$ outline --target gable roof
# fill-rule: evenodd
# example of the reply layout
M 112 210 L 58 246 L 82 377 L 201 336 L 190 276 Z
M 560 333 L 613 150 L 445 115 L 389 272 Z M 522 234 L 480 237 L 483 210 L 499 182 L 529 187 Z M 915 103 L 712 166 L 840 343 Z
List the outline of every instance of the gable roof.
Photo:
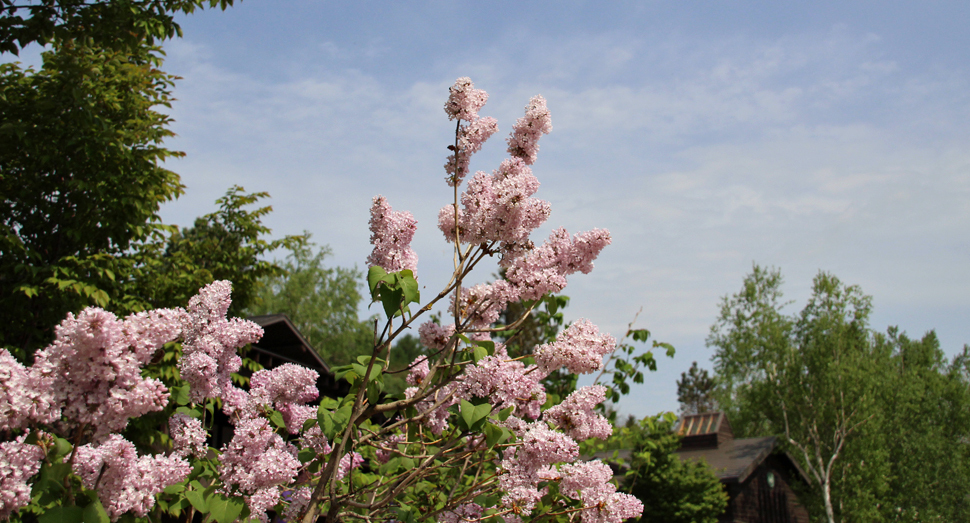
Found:
M 702 459 L 710 465 L 719 479 L 726 483 L 743 483 L 748 477 L 775 449 L 777 442 L 777 438 L 773 436 L 756 438 L 733 439 L 720 443 L 716 448 L 688 449 L 679 450 L 678 455 L 683 460 L 697 460 Z
M 261 326 L 264 331 L 263 337 L 251 346 L 253 351 L 267 354 L 275 358 L 316 370 L 321 370 L 326 374 L 332 374 L 329 367 L 303 336 L 289 318 L 284 314 L 272 314 L 266 315 L 254 316 L 247 318 Z

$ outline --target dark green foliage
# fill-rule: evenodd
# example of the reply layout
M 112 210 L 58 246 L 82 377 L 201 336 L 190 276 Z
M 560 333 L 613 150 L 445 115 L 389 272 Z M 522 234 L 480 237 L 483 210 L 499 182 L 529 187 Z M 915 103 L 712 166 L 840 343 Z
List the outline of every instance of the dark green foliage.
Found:
M 234 4 L 233 0 L 0 0 L 0 53 L 7 52 L 18 54 L 20 49 L 31 43 L 47 44 L 55 40 L 67 40 L 77 38 L 89 39 L 98 46 L 118 50 L 128 49 L 140 46 L 144 42 L 152 44 L 156 38 L 162 40 L 182 35 L 180 28 L 173 18 L 176 13 L 190 14 L 197 8 L 217 6 L 224 10 Z
M 695 360 L 689 371 L 681 374 L 681 379 L 677 381 L 678 389 L 678 400 L 681 405 L 681 414 L 687 415 L 696 414 L 717 410 L 717 403 L 713 396 L 716 388 L 716 383 L 706 369 L 699 369 Z
M 632 427 L 622 429 L 632 445 L 631 463 L 622 490 L 638 497 L 645 507 L 641 522 L 672 523 L 715 523 L 727 507 L 728 497 L 723 487 L 711 468 L 705 462 L 681 461 L 675 452 L 679 445 L 679 437 L 672 431 L 676 418 L 672 412 L 642 419 Z
M 0 297 L 0 321 L 5 327 L 0 335 L 0 345 L 26 351 L 48 343 L 52 337 L 52 328 L 69 313 L 88 305 L 106 306 L 113 297 L 113 282 L 118 281 L 118 258 L 158 231 L 158 206 L 183 192 L 178 175 L 159 166 L 164 159 L 182 155 L 160 147 L 163 139 L 173 134 L 165 127 L 170 119 L 154 108 L 169 105 L 173 77 L 158 70 L 158 49 L 143 47 L 127 52 L 92 48 L 75 41 L 58 41 L 53 50 L 43 54 L 44 64 L 40 71 L 24 70 L 13 64 L 0 65 Z

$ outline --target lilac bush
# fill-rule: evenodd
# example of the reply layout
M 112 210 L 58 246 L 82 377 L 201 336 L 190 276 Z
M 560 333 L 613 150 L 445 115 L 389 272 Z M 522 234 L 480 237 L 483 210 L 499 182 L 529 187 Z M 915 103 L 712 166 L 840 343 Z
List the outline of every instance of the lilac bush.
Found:
M 263 331 L 251 321 L 226 318 L 232 285 L 221 280 L 207 286 L 182 309 L 148 311 L 122 319 L 95 307 L 70 316 L 56 329 L 56 340 L 25 367 L 0 348 L 0 473 L 0 518 L 53 514 L 65 521 L 139 519 L 153 512 L 190 522 L 197 513 L 219 523 L 277 518 L 287 521 L 521 521 L 559 517 L 586 522 L 618 522 L 641 514 L 643 507 L 636 498 L 617 492 L 606 464 L 579 461 L 579 443 L 588 438 L 608 438 L 613 428 L 595 409 L 608 394 L 603 386 L 583 387 L 553 406 L 542 384 L 543 378 L 562 369 L 581 374 L 600 370 L 617 341 L 585 319 L 576 322 L 530 356 L 513 357 L 492 336 L 517 326 L 495 324 L 509 303 L 523 302 L 527 316 L 543 296 L 561 291 L 575 272 L 589 273 L 599 252 L 612 241 L 608 231 L 596 229 L 573 235 L 556 228 L 545 242 L 535 246 L 529 235 L 550 216 L 550 204 L 534 197 L 540 186 L 530 167 L 536 162 L 539 138 L 552 130 L 550 112 L 541 96 L 534 97 L 508 137 L 508 157 L 495 171 L 467 176 L 472 156 L 497 129 L 496 120 L 478 115 L 489 96 L 461 77 L 451 89 L 444 111 L 458 124 L 445 171 L 455 199 L 439 211 L 439 228 L 454 250 L 455 268 L 447 287 L 422 305 L 416 279 L 417 255 L 410 246 L 417 224 L 410 212 L 394 211 L 384 196 L 373 199 L 368 284 L 373 299 L 382 304 L 386 317 L 376 328 L 373 352 L 334 372 L 352 386 L 344 398 L 317 398 L 317 372 L 290 364 L 253 373 L 246 389 L 232 382 L 242 363 L 238 350 L 259 339 Z M 165 410 L 168 417 L 163 444 L 140 450 L 122 435 L 131 419 Z M 180 384 L 170 387 L 144 375 L 145 367 L 167 342 L 181 345 Z M 405 368 L 389 367 L 392 342 L 408 329 L 416 329 L 426 352 Z M 495 258 L 507 277 L 468 288 L 462 284 L 485 257 Z M 221 409 L 234 427 L 232 438 L 219 448 L 206 447 L 215 409 Z M 398 397 L 384 394 L 383 375 L 404 372 L 409 387 Z M 447 320 L 425 319 L 438 302 L 449 311 Z

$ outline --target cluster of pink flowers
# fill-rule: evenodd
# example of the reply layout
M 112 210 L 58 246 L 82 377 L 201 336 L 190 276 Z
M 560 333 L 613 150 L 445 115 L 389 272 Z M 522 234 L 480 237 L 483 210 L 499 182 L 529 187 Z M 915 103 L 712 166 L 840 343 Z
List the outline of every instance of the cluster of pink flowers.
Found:
M 280 502 L 281 486 L 290 484 L 295 479 L 300 467 L 296 447 L 284 441 L 272 428 L 266 418 L 246 418 L 235 423 L 233 439 L 222 449 L 220 477 L 226 488 L 243 492 L 252 515 L 265 523 L 269 519 L 265 512 Z
M 504 346 L 500 344 L 496 346 L 494 355 L 487 356 L 474 365 L 466 367 L 465 372 L 460 378 L 457 394 L 460 399 L 485 398 L 497 409 L 503 409 L 512 406 L 517 416 L 534 419 L 538 417 L 546 398 L 545 390 L 540 381 L 543 376 L 532 367 L 526 367 L 522 362 L 510 360 Z
M 371 211 L 370 227 L 371 235 L 370 241 L 375 247 L 367 259 L 368 266 L 380 266 L 388 272 L 398 272 L 405 269 L 411 270 L 417 276 L 417 253 L 409 246 L 416 230 L 416 221 L 410 211 L 394 212 L 385 197 L 378 196 L 373 199 Z
M 485 329 L 498 320 L 501 313 L 510 302 L 518 301 L 518 290 L 506 280 L 497 280 L 489 284 L 478 284 L 470 289 L 463 288 L 460 296 L 458 309 L 461 317 L 467 320 L 469 329 Z M 451 296 L 450 312 L 455 313 L 455 295 Z
M 36 353 L 34 364 L 28 372 L 30 379 L 25 388 L 31 400 L 31 414 L 25 417 L 39 423 L 49 423 L 63 416 L 68 427 L 88 426 L 94 429 L 96 440 L 125 428 L 130 418 L 160 410 L 167 404 L 168 391 L 159 380 L 141 377 L 141 368 L 161 345 L 176 338 L 179 333 L 180 310 L 159 310 L 130 316 L 122 322 L 113 314 L 98 308 L 87 308 L 76 316 L 70 314 L 56 329 L 56 339 L 52 344 Z
M 187 416 L 183 414 L 175 414 L 169 420 L 169 432 L 172 439 L 173 454 L 178 456 L 185 457 L 190 456 L 200 458 L 204 457 L 208 449 L 206 444 L 207 432 L 203 427 L 200 419 Z
M 445 169 L 448 174 L 447 181 L 450 186 L 455 187 L 461 184 L 468 171 L 471 156 L 480 150 L 485 141 L 498 131 L 497 122 L 493 117 L 479 117 L 478 112 L 488 100 L 487 92 L 475 88 L 470 79 L 462 76 L 450 89 L 450 94 L 445 106 L 445 111 L 451 121 L 456 119 L 467 123 L 459 123 L 457 134 L 457 144 L 448 147 L 454 151 L 448 158 L 445 165 Z
M 580 500 L 583 504 L 584 509 L 581 514 L 582 523 L 620 523 L 628 518 L 639 517 L 643 510 L 642 502 L 634 496 L 616 492 L 616 487 L 610 483 L 613 473 L 609 466 L 597 460 L 589 462 L 562 465 L 560 469 L 562 476 L 560 484 L 562 493 L 571 498 Z
M 186 478 L 192 470 L 192 466 L 179 456 L 150 455 L 138 456 L 134 444 L 117 434 L 112 434 L 99 445 L 90 444 L 77 447 L 73 470 L 80 476 L 83 485 L 89 489 L 97 489 L 99 497 L 109 517 L 114 521 L 127 511 L 138 517 L 144 517 L 155 504 L 155 496 L 165 488 Z
M 610 334 L 600 334 L 597 326 L 584 319 L 580 319 L 558 334 L 555 342 L 537 347 L 534 352 L 535 359 L 540 368 L 546 373 L 550 373 L 562 367 L 567 368 L 571 373 L 581 374 L 593 372 L 602 368 L 602 357 L 613 352 L 616 346 L 616 340 Z
M 44 454 L 43 449 L 39 445 L 24 443 L 29 434 L 25 434 L 12 441 L 0 443 L 0 521 L 8 518 L 13 512 L 29 503 L 30 499 L 31 486 L 26 482 L 39 471 Z
M 607 419 L 595 411 L 595 407 L 605 400 L 606 388 L 599 385 L 594 385 L 580 388 L 572 393 L 561 403 L 550 408 L 543 413 L 542 420 L 551 424 L 579 442 L 591 438 L 607 439 L 613 432 L 612 426 Z
M 457 79 L 454 85 L 449 88 L 449 97 L 444 106 L 446 113 L 450 120 L 459 120 L 472 121 L 478 119 L 478 112 L 488 100 L 488 94 L 483 90 L 475 89 L 473 83 L 469 77 L 462 77 Z
M 589 273 L 593 267 L 593 262 L 603 248 L 611 243 L 609 231 L 598 229 L 578 234 L 571 238 L 564 228 L 558 228 L 551 233 L 549 238 L 539 247 L 507 264 L 506 278 L 518 288 L 522 299 L 535 300 L 548 293 L 556 293 L 564 289 L 567 283 L 566 276 L 578 272 Z
M 446 511 L 440 514 L 437 519 L 439 523 L 450 523 L 477 522 L 482 520 L 483 508 L 476 503 L 465 503 L 450 511 Z
M 531 165 L 535 162 L 539 147 L 538 142 L 541 135 L 550 133 L 552 129 L 551 117 L 544 98 L 540 95 L 533 97 L 525 108 L 525 116 L 516 121 L 511 135 L 508 140 L 508 152 L 514 157 L 521 158 L 526 164 Z
M 419 340 L 424 346 L 433 351 L 445 348 L 455 330 L 454 324 L 441 325 L 430 320 L 423 323 L 419 328 Z
M 226 314 L 231 302 L 231 283 L 227 281 L 216 281 L 204 287 L 197 295 L 190 299 L 187 314 L 182 318 L 183 346 L 183 356 L 179 363 L 181 377 L 190 384 L 192 402 L 199 402 L 206 398 L 225 398 L 233 388 L 231 381 L 231 373 L 239 371 L 241 359 L 237 354 L 236 349 L 259 340 L 264 332 L 253 322 L 236 318 L 227 321 Z

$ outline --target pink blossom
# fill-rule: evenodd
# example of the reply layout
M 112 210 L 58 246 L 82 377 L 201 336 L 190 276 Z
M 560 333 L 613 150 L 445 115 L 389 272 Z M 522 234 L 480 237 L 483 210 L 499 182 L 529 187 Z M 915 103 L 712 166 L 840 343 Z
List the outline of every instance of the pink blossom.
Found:
M 605 400 L 606 388 L 598 385 L 584 387 L 571 393 L 565 400 L 545 411 L 542 416 L 543 420 L 552 424 L 577 441 L 583 441 L 592 437 L 607 439 L 613 432 L 612 426 L 607 419 L 594 410 L 596 406 Z
M 429 373 L 430 369 L 427 357 L 423 356 L 419 356 L 412 363 L 408 374 L 405 381 L 410 385 L 417 387 L 422 383 Z
M 483 508 L 476 503 L 464 503 L 449 511 L 445 511 L 438 515 L 437 522 L 444 523 L 478 522 L 482 519 Z
M 329 454 L 332 450 L 330 444 L 318 425 L 314 425 L 300 436 L 299 440 L 300 448 L 311 448 L 319 455 Z
M 43 450 L 37 445 L 23 443 L 29 434 L 25 434 L 12 441 L 0 443 L 0 520 L 5 520 L 13 513 L 30 502 L 31 486 L 27 483 L 30 478 L 39 472 L 44 456 Z
M 183 414 L 174 414 L 169 421 L 169 428 L 173 446 L 173 454 L 182 457 L 193 456 L 199 458 L 204 457 L 208 450 L 206 443 L 207 433 L 203 427 L 200 419 L 187 416 Z
M 545 99 L 540 95 L 533 97 L 525 108 L 525 116 L 518 119 L 513 127 L 513 131 L 508 140 L 508 151 L 512 156 L 523 159 L 525 163 L 531 165 L 535 162 L 538 150 L 538 141 L 542 134 L 548 134 L 552 129 L 550 113 L 547 108 Z
M 459 309 L 460 317 L 467 320 L 469 329 L 485 329 L 498 320 L 501 313 L 510 302 L 518 301 L 517 289 L 505 280 L 497 280 L 489 284 L 479 284 L 469 289 L 463 287 L 460 296 L 460 305 Z M 455 313 L 455 297 L 452 293 L 450 312 Z
M 288 494 L 284 494 L 284 498 L 289 502 L 283 514 L 283 521 L 296 521 L 300 513 L 309 503 L 313 491 L 307 487 L 301 487 Z
M 497 120 L 491 117 L 483 117 L 460 126 L 457 133 L 457 151 L 449 156 L 444 167 L 448 175 L 445 180 L 452 187 L 460 185 L 468 172 L 471 156 L 481 150 L 483 144 L 493 134 L 498 131 Z M 455 145 L 449 148 L 454 149 Z
M 515 508 L 517 513 L 529 515 L 544 492 L 538 488 L 539 483 L 557 476 L 551 466 L 557 463 L 574 461 L 578 456 L 579 450 L 576 442 L 564 434 L 552 430 L 542 421 L 530 425 L 521 438 L 521 445 L 507 451 L 501 463 L 502 472 L 499 476 L 499 483 L 503 493 L 502 504 L 506 507 Z
M 371 235 L 370 242 L 375 247 L 367 259 L 368 266 L 380 266 L 388 272 L 398 272 L 405 269 L 411 270 L 416 276 L 417 254 L 410 246 L 416 229 L 416 221 L 410 211 L 394 212 L 384 196 L 378 196 L 373 199 L 371 211 L 370 227 Z
M 70 426 L 87 425 L 95 429 L 95 441 L 125 428 L 129 418 L 162 409 L 168 403 L 168 391 L 159 380 L 141 377 L 141 367 L 168 335 L 176 335 L 178 329 L 172 327 L 172 317 L 178 317 L 178 313 L 169 314 L 136 315 L 129 321 L 122 322 L 113 314 L 98 308 L 87 308 L 76 316 L 70 314 L 56 329 L 56 340 L 49 346 L 35 354 L 35 364 L 30 368 L 31 387 L 50 386 L 52 412 L 33 414 L 33 418 L 52 420 L 63 414 Z M 34 407 L 41 407 L 47 399 L 33 402 Z M 57 412 L 53 405 L 59 405 L 62 412 Z M 140 335 L 148 336 L 146 340 L 140 340 Z
M 179 365 L 181 377 L 190 384 L 190 396 L 193 402 L 200 402 L 206 398 L 223 398 L 233 389 L 230 376 L 241 367 L 241 358 L 236 354 L 237 349 L 260 339 L 263 333 L 262 329 L 253 322 L 236 318 L 227 321 L 226 316 L 231 300 L 231 283 L 227 281 L 216 281 L 204 287 L 197 295 L 190 299 L 187 314 L 182 318 L 183 346 L 183 356 Z
M 97 484 L 98 495 L 109 517 L 115 521 L 127 511 L 138 517 L 144 517 L 155 504 L 155 495 L 169 486 L 186 479 L 193 467 L 182 458 L 175 456 L 138 456 L 133 444 L 117 434 L 111 434 L 101 445 L 83 445 L 76 449 L 74 469 L 87 489 L 94 489 Z
M 406 441 L 406 436 L 402 434 L 392 434 L 382 441 L 379 442 L 375 445 L 376 449 L 375 454 L 377 460 L 381 463 L 386 463 L 396 454 L 401 454 L 398 446 Z
M 358 452 L 350 452 L 341 457 L 336 473 L 336 479 L 341 480 L 344 478 L 353 470 L 360 467 L 364 461 L 363 457 Z
M 539 368 L 547 374 L 565 366 L 570 372 L 578 374 L 589 373 L 602 368 L 602 357 L 615 351 L 616 341 L 610 334 L 600 334 L 598 328 L 586 319 L 580 319 L 558 334 L 555 342 L 537 347 L 533 353 Z
M 478 119 L 478 112 L 488 100 L 488 94 L 483 90 L 475 89 L 471 79 L 467 77 L 462 77 L 457 79 L 454 85 L 449 88 L 449 97 L 444 107 L 449 120 L 460 119 L 458 120 L 472 121 Z
M 539 416 L 540 410 L 546 399 L 545 390 L 539 380 L 543 377 L 520 362 L 510 360 L 504 346 L 497 345 L 494 355 L 485 357 L 476 364 L 467 366 L 458 384 L 457 395 L 462 398 L 478 397 L 487 399 L 497 411 L 511 406 L 516 408 L 514 413 L 521 417 L 535 418 Z
M 267 511 L 274 507 L 280 502 L 281 494 L 279 486 L 273 485 L 274 486 L 263 487 L 256 490 L 250 495 L 246 497 L 246 501 L 252 515 L 259 519 L 263 523 L 268 523 L 269 519 Z
M 53 375 L 45 376 L 20 364 L 6 349 L 0 349 L 0 431 L 9 431 L 25 428 L 31 421 L 44 424 L 54 421 L 60 415 L 60 410 L 54 406 L 54 398 L 52 393 Z
M 502 252 L 517 255 L 532 245 L 527 241 L 530 233 L 545 222 L 551 212 L 551 207 L 547 202 L 532 197 L 538 189 L 539 183 L 529 167 L 519 157 L 504 160 L 499 168 L 490 175 L 481 171 L 475 174 L 461 197 L 462 207 L 458 213 L 459 239 L 465 243 L 476 244 L 493 242 L 502 243 Z M 452 204 L 444 207 L 439 213 L 439 227 L 448 241 L 453 241 L 455 233 L 455 209 Z
M 240 421 L 235 425 L 233 438 L 222 450 L 222 467 L 220 474 L 224 484 L 236 486 L 242 492 L 250 493 L 260 488 L 281 484 L 287 484 L 294 479 L 300 463 L 296 458 L 296 448 L 285 442 L 272 429 L 265 418 L 254 418 Z
M 287 363 L 270 370 L 261 370 L 254 373 L 251 378 L 250 385 L 250 393 L 265 399 L 267 403 L 271 404 L 279 408 L 286 404 L 302 404 L 316 399 L 319 394 L 316 384 L 319 374 L 315 371 L 302 366 L 291 363 Z
M 433 351 L 445 348 L 455 330 L 454 324 L 440 325 L 431 320 L 423 323 L 419 328 L 419 335 L 421 344 Z
M 531 300 L 538 299 L 547 293 L 560 292 L 566 285 L 566 276 L 578 272 L 589 273 L 593 267 L 593 261 L 604 247 L 612 242 L 608 231 L 599 229 L 577 234 L 571 239 L 565 229 L 560 228 L 553 231 L 544 244 L 526 255 L 515 259 L 509 266 L 506 277 L 520 291 L 522 299 Z
M 634 496 L 616 492 L 616 487 L 611 483 L 613 472 L 607 464 L 597 461 L 561 465 L 560 470 L 562 476 L 560 484 L 561 492 L 571 498 L 581 500 L 585 509 L 581 514 L 581 518 L 584 523 L 619 523 L 627 519 L 642 516 L 643 504 Z

